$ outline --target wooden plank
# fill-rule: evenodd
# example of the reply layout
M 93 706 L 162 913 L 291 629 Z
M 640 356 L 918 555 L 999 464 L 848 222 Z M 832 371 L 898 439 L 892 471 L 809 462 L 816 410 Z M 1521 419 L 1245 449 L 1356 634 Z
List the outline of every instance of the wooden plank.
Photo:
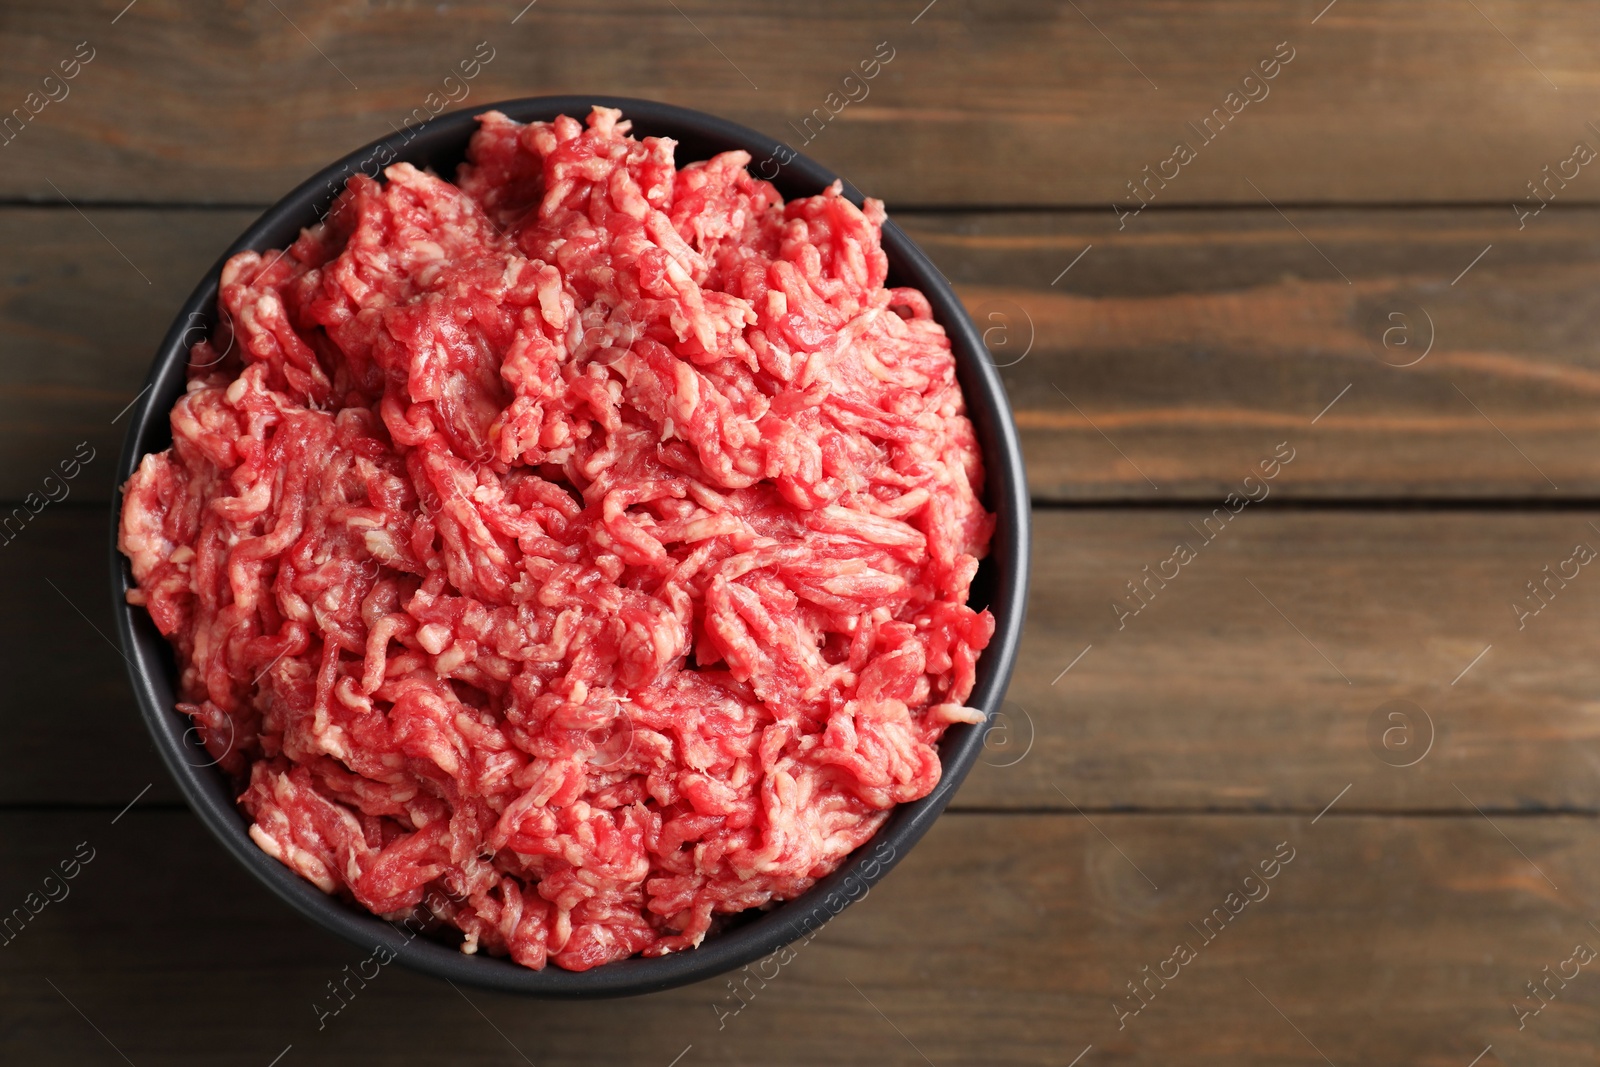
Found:
M 1271 210 L 1169 212 L 1147 216 L 1121 233 L 1105 218 L 1078 213 L 906 215 L 900 219 L 952 280 L 990 336 L 1022 428 L 1033 494 L 1039 500 L 1222 499 L 1274 444 L 1290 437 L 1301 456 L 1274 489 L 1286 498 L 1596 498 L 1600 491 L 1600 210 L 1552 211 L 1520 235 L 1508 213 L 1487 209 L 1294 211 L 1303 236 Z M 114 421 L 140 388 L 153 351 L 186 293 L 251 217 L 250 211 L 90 210 L 85 221 L 70 210 L 0 208 L 0 332 L 15 355 L 0 370 L 0 500 L 20 500 L 84 440 L 101 455 L 72 486 L 74 499 L 105 500 L 125 421 Z M 1426 340 L 1418 306 L 1433 320 L 1434 347 L 1418 365 L 1398 370 L 1376 358 L 1392 312 L 1409 315 L 1415 345 Z M 1489 245 L 1494 247 L 1453 286 L 1450 282 Z M 1391 362 L 1410 358 L 1395 333 Z M 1345 285 L 1323 254 L 1353 281 Z
M 0 902 L 17 907 L 84 841 L 95 857 L 0 953 L 0 995 L 7 1006 L 0 1055 L 15 1063 L 184 1062 L 261 1067 L 292 1046 L 282 1063 L 634 1063 L 681 1066 L 758 1063 L 1064 1065 L 1092 1045 L 1084 1063 L 1380 1064 L 1463 1067 L 1492 1044 L 1491 1064 L 1591 1064 L 1600 993 L 1591 963 L 1519 1031 L 1512 1005 L 1530 1000 L 1525 984 L 1561 967 L 1578 943 L 1600 947 L 1589 919 L 1600 907 L 1600 838 L 1592 818 L 1506 819 L 1513 846 L 1477 815 L 1445 818 L 1100 816 L 1093 827 L 1077 815 L 946 815 L 888 879 L 778 966 L 775 960 L 747 980 L 742 1009 L 724 979 L 637 1000 L 550 1004 L 448 985 L 389 966 L 318 1027 L 318 1004 L 336 1005 L 326 986 L 357 970 L 367 954 L 300 921 L 237 868 L 187 813 L 135 810 L 113 827 L 110 812 L 0 814 Z M 1142 1003 L 1126 985 L 1164 970 L 1169 979 L 1152 978 Z M 1195 954 L 1186 964 L 1166 963 L 1181 942 Z
M 1270 498 L 1224 521 L 1203 509 L 1036 511 L 1033 586 L 1018 668 L 1008 695 L 1011 733 L 991 734 L 991 750 L 960 793 L 964 805 L 1060 805 L 1063 794 L 1083 806 L 1317 810 L 1349 783 L 1347 803 L 1368 810 L 1596 809 L 1600 798 L 1593 769 L 1600 754 L 1593 700 L 1600 678 L 1594 655 L 1600 581 L 1575 562 L 1566 588 L 1552 578 L 1548 605 L 1520 622 L 1512 603 L 1539 605 L 1524 585 L 1562 566 L 1580 541 L 1600 552 L 1595 512 L 1344 511 L 1273 509 Z M 1180 542 L 1195 553 L 1188 564 L 1170 563 Z
M 813 6 L 799 24 L 786 9 L 750 2 L 598 7 L 569 0 L 546 0 L 518 16 L 519 3 L 308 4 L 194 6 L 147 0 L 120 16 L 115 2 L 92 12 L 33 0 L 7 7 L 8 62 L 0 77 L 0 97 L 8 111 L 44 88 L 66 98 L 44 105 L 8 146 L 0 197 L 267 203 L 330 160 L 397 127 L 433 93 L 468 94 L 462 106 L 589 87 L 703 108 L 789 139 L 875 193 L 901 203 L 1109 205 L 1185 141 L 1197 155 L 1158 196 L 1171 203 L 1440 200 L 1509 201 L 1586 137 L 1600 92 L 1589 72 L 1600 31 L 1582 0 L 1522 6 L 1487 0 L 1477 9 L 1448 0 L 1391 5 L 1374 0 L 1343 0 L 1327 12 L 1318 0 L 1225 0 L 1204 4 L 1092 1 L 1077 5 L 943 3 L 866 5 L 836 0 Z M 42 84 L 82 41 L 94 56 L 65 87 Z M 883 41 L 894 59 L 861 88 L 842 83 Z M 1210 144 L 1196 131 L 1213 109 L 1240 108 Z M 1242 80 L 1276 53 L 1294 57 L 1268 82 L 1247 86 Z M 493 58 L 464 86 L 443 81 L 479 50 Z M 799 124 L 818 107 L 840 109 L 807 143 Z
M 63 493 L 43 481 L 78 452 L 78 444 L 86 442 L 94 457 L 67 486 L 68 499 L 105 502 L 109 497 L 114 468 L 127 427 L 125 412 L 142 388 L 156 349 L 185 298 L 257 211 L 167 211 L 94 209 L 82 217 L 70 209 L 0 209 L 0 330 L 8 355 L 0 367 L 0 500 L 20 501 L 29 493 Z
M 1274 444 L 1289 438 L 1302 456 L 1274 490 L 1298 498 L 1390 498 L 1595 497 L 1600 485 L 1600 212 L 1553 210 L 1519 234 L 1511 214 L 1496 210 L 1292 211 L 1292 222 L 1273 211 L 1173 212 L 1142 219 L 1123 230 L 1101 216 L 957 216 L 909 219 L 910 230 L 947 273 L 988 335 L 1021 428 L 1035 500 L 1222 499 Z
M 123 804 L 150 784 L 150 802 L 178 802 L 181 797 L 156 754 L 133 699 L 112 618 L 108 559 L 110 522 L 106 507 L 67 504 L 42 511 L 25 530 L 0 548 L 0 586 L 6 603 L 27 608 L 0 613 L 0 670 L 11 682 L 9 696 L 0 706 L 4 735 L 0 748 L 0 803 Z
M 1597 512 L 1353 512 L 1277 509 L 1271 501 L 1245 508 L 1208 544 L 1197 531 L 1210 513 L 1199 509 L 1040 511 L 1035 519 L 1035 577 L 1025 635 L 1005 714 L 956 803 L 965 808 L 1317 810 L 1348 783 L 1345 805 L 1368 811 L 1600 810 L 1600 735 L 1593 712 L 1600 671 L 1593 653 L 1600 583 L 1584 566 L 1566 589 L 1552 583 L 1549 603 L 1520 630 L 1512 606 L 1547 564 L 1557 570 L 1580 541 L 1600 550 Z M 121 803 L 152 781 L 152 798 L 176 798 L 138 722 L 116 650 L 90 626 L 112 634 L 100 557 L 107 534 L 105 511 L 87 507 L 49 510 L 0 554 L 0 585 L 10 602 L 31 605 L 0 620 L 0 668 L 12 682 L 0 755 L 0 803 Z M 1148 606 L 1120 621 L 1113 602 L 1137 607 L 1124 584 L 1161 569 L 1180 539 L 1196 547 L 1196 557 L 1164 588 L 1148 585 Z M 1389 720 L 1393 700 L 1412 701 L 1429 719 Z

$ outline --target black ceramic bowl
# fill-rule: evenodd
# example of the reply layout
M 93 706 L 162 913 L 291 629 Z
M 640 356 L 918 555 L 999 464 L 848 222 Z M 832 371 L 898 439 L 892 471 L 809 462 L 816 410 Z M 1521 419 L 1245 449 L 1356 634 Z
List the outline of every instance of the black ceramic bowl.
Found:
M 489 955 L 464 955 L 451 946 L 416 937 L 318 890 L 253 844 L 226 778 L 198 743 L 189 719 L 174 709 L 175 662 L 144 610 L 125 603 L 132 576 L 115 543 L 115 520 L 121 508 L 120 489 L 113 502 L 112 583 L 117 624 L 138 702 L 163 760 L 206 827 L 257 880 L 306 917 L 370 951 L 382 945 L 415 970 L 476 986 L 554 997 L 612 996 L 645 993 L 704 979 L 756 960 L 813 931 L 865 892 L 906 854 L 942 811 L 982 750 L 984 727 L 958 723 L 941 740 L 942 779 L 930 796 L 898 807 L 878 833 L 835 872 L 798 899 L 740 917 L 694 950 L 654 959 L 629 959 L 575 974 L 553 966 L 537 972 Z M 446 114 L 356 151 L 303 183 L 250 225 L 194 290 L 161 344 L 117 466 L 120 487 L 145 455 L 170 445 L 169 411 L 184 388 L 187 347 L 213 325 L 220 267 L 235 252 L 285 247 L 319 217 L 348 176 L 362 170 L 372 174 L 389 161 L 407 161 L 452 179 L 481 112 L 495 108 L 522 122 L 549 120 L 561 114 L 583 118 L 595 103 L 622 109 L 636 134 L 675 138 L 679 165 L 735 148 L 751 152 L 751 171 L 771 180 L 786 199 L 815 194 L 836 179 L 833 173 L 763 134 L 702 113 L 649 101 L 608 97 L 570 96 L 514 100 Z M 992 716 L 1000 705 L 1013 667 L 1023 620 L 1029 559 L 1029 508 L 1022 456 L 1005 393 L 979 334 L 940 272 L 891 220 L 882 230 L 892 284 L 918 287 L 954 344 L 959 374 L 987 467 L 985 503 L 999 518 L 990 556 L 983 562 L 973 589 L 972 605 L 989 607 L 998 622 L 994 638 L 979 660 L 971 705 Z M 863 196 L 846 182 L 844 192 L 859 205 Z

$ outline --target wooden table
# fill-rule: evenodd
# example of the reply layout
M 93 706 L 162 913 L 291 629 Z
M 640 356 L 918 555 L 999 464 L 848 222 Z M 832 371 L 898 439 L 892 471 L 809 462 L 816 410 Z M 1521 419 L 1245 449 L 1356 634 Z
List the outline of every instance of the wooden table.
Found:
M 0 910 L 22 905 L 64 861 L 93 857 L 0 952 L 0 1061 L 23 1064 L 913 1064 L 1593 1064 L 1600 1027 L 1600 971 L 1575 946 L 1600 947 L 1600 578 L 1576 561 L 1600 540 L 1600 174 L 1581 160 L 1600 146 L 1600 23 L 1579 0 L 1223 0 L 822 2 L 801 12 L 751 2 L 323 3 L 18 2 L 0 9 L 0 108 L 50 101 L 0 147 L 0 499 L 19 503 L 81 446 L 94 454 L 70 487 L 0 548 L 4 730 L 0 740 Z M 885 199 L 991 331 L 1025 441 L 1036 509 L 1036 576 L 1019 668 L 983 765 L 905 864 L 741 1004 L 720 981 L 637 1000 L 560 1005 L 469 991 L 390 967 L 320 1031 L 313 1006 L 360 953 L 298 919 L 234 866 L 182 805 L 139 725 L 111 632 L 104 563 L 110 470 L 154 346 L 184 294 L 253 215 L 327 160 L 387 132 L 435 94 L 470 92 L 462 107 L 514 96 L 589 91 L 669 99 L 788 137 L 884 41 L 894 58 L 804 149 Z M 473 55 L 493 54 L 465 86 L 444 79 Z M 77 56 L 71 82 L 41 80 Z

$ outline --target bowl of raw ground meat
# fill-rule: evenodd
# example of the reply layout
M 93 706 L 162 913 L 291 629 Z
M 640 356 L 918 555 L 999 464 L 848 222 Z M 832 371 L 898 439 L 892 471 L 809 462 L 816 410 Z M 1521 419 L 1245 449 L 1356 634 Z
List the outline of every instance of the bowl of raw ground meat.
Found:
M 141 710 L 165 762 L 204 825 L 252 875 L 303 915 L 360 946 L 447 980 L 542 996 L 607 996 L 657 991 L 738 968 L 807 938 L 892 869 L 934 822 L 975 760 L 1012 671 L 1025 606 L 1029 519 L 1023 462 L 1005 393 L 981 338 L 940 272 L 872 200 L 777 140 L 705 114 L 638 99 L 563 97 L 518 100 L 438 117 L 354 152 L 301 185 L 251 225 L 193 291 L 161 346 L 120 459 L 111 556 L 118 625 Z

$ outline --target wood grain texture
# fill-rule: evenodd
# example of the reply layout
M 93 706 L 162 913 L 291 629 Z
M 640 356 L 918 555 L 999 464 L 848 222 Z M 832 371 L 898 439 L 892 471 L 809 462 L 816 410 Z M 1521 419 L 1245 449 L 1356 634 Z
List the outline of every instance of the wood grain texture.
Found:
M 957 808 L 1264 810 L 1315 812 L 1348 783 L 1345 804 L 1364 811 L 1600 810 L 1600 731 L 1593 698 L 1600 685 L 1591 624 L 1600 608 L 1600 579 L 1586 566 L 1567 587 L 1549 586 L 1549 605 L 1522 622 L 1511 607 L 1547 564 L 1557 568 L 1580 540 L 1600 552 L 1597 512 L 1476 513 L 1274 510 L 1271 498 L 1243 510 L 1208 544 L 1197 531 L 1211 513 L 1198 509 L 1066 509 L 1036 514 L 1033 588 L 1017 672 L 983 757 L 955 800 Z M 0 749 L 0 803 L 122 803 L 153 782 L 152 800 L 177 796 L 142 729 L 115 647 L 101 559 L 107 533 L 107 513 L 97 506 L 50 509 L 0 554 L 0 591 L 31 611 L 0 615 L 0 671 L 13 680 Z M 1198 553 L 1166 587 L 1146 585 L 1147 607 L 1121 621 L 1112 603 L 1139 606 L 1124 584 L 1159 569 L 1181 539 Z M 1412 701 L 1429 717 L 1390 722 L 1379 709 L 1394 699 Z M 1368 735 L 1375 714 L 1391 732 L 1387 746 Z
M 1033 495 L 1040 501 L 1221 500 L 1278 441 L 1290 440 L 1301 456 L 1274 489 L 1283 497 L 1517 499 L 1535 496 L 1594 499 L 1600 488 L 1600 210 L 1551 210 L 1520 233 L 1510 213 L 1492 209 L 1293 210 L 1301 233 L 1270 209 L 1151 212 L 1118 231 L 1115 222 L 1082 213 L 902 214 L 899 220 L 952 280 L 988 336 L 1021 426 Z M 0 208 L 0 331 L 14 356 L 0 364 L 0 500 L 20 500 L 84 440 L 100 454 L 73 486 L 74 499 L 105 500 L 126 420 L 118 417 L 140 388 L 157 345 L 186 294 L 254 215 L 253 211 L 133 210 Z M 1381 362 L 1406 362 L 1431 338 L 1434 345 L 1417 365 L 1400 369 Z
M 962 804 L 1059 806 L 1062 791 L 1080 806 L 1316 810 L 1349 783 L 1347 802 L 1366 810 L 1470 810 L 1470 804 L 1515 809 L 1595 809 L 1599 803 L 1594 620 L 1600 607 L 1600 582 L 1583 567 L 1565 589 L 1552 584 L 1547 607 L 1521 621 L 1511 604 L 1583 542 L 1600 552 L 1593 512 L 1274 511 L 1269 503 L 1247 506 L 1223 527 L 1208 509 L 1073 510 L 1036 513 L 1033 592 L 1004 732 L 991 735 L 991 750 L 960 793 Z M 1398 699 L 1421 707 L 1406 720 L 1390 720 L 1385 706 Z M 1193 547 L 1194 559 L 1181 567 L 1166 563 L 1180 542 Z M 1019 760 L 1030 723 L 1034 748 Z
M 1024 443 L 1033 495 L 1038 500 L 1173 499 L 1220 501 L 1275 443 L 1289 439 L 1302 455 L 1276 491 L 1296 498 L 1595 497 L 1600 484 L 1600 211 L 1551 209 L 1520 232 L 1511 213 L 1490 209 L 1168 212 L 1132 220 L 1123 230 L 1100 217 L 989 215 L 910 219 L 907 226 L 951 278 L 990 341 L 992 356 L 1005 378 Z
M 229 3 L 201 6 L 145 0 L 113 22 L 123 3 L 71 6 L 33 0 L 7 6 L 0 27 L 10 47 L 0 84 L 5 109 L 19 106 L 82 40 L 95 50 L 61 102 L 46 105 L 7 147 L 0 197 L 267 203 L 330 160 L 388 132 L 445 85 L 443 80 L 484 41 L 495 51 L 461 106 L 520 96 L 591 91 L 655 98 L 710 111 L 788 139 L 877 195 L 902 203 L 1096 205 L 1132 197 L 1126 185 L 1188 141 L 1200 155 L 1159 195 L 1168 202 L 1508 200 L 1585 137 L 1600 100 L 1591 65 L 1600 30 L 1582 0 L 1529 5 L 1343 0 L 1313 23 L 1326 0 L 1238 0 L 1200 5 L 1163 0 L 1065 5 L 945 0 L 918 16 L 923 3 L 863 4 L 832 0 L 797 12 L 760 2 L 596 5 L 544 0 L 515 21 L 522 3 Z M 862 100 L 846 107 L 808 143 L 793 131 L 881 41 L 895 51 Z M 1209 146 L 1188 125 L 1199 125 L 1282 41 L 1295 57 Z
M 1600 837 L 1591 818 L 1504 819 L 1515 848 L 1478 815 L 1444 818 L 1126 816 L 946 815 L 882 884 L 797 950 L 789 963 L 755 968 L 739 1003 L 724 979 L 634 1000 L 555 1005 L 451 986 L 389 965 L 318 1028 L 317 1004 L 337 1005 L 326 988 L 369 955 L 301 921 L 233 864 L 189 814 L 135 809 L 111 826 L 113 812 L 0 814 L 0 904 L 19 907 L 84 842 L 95 858 L 0 951 L 0 1058 L 28 1064 L 151 1063 L 263 1066 L 292 1045 L 282 1063 L 641 1064 L 689 1066 L 780 1062 L 879 1065 L 1064 1065 L 1092 1044 L 1091 1063 L 1350 1064 L 1463 1067 L 1491 1043 L 1499 1065 L 1591 1064 L 1600 1010 L 1600 981 L 1585 970 L 1519 1032 L 1511 1006 L 1530 981 L 1569 958 L 1576 943 L 1600 947 L 1589 919 L 1600 910 Z M 1119 1029 L 1113 1001 L 1137 1007 L 1126 985 L 1160 969 L 1181 942 L 1196 954 Z M 1241 910 L 1205 940 L 1200 924 L 1217 908 Z M 1260 863 L 1290 856 L 1263 882 Z
M 4 338 L 5 358 L 0 360 L 0 500 L 16 502 L 43 490 L 43 481 L 85 441 L 96 456 L 69 485 L 69 499 L 106 501 L 109 497 L 114 468 L 128 424 L 125 411 L 140 392 L 160 342 L 186 297 L 257 211 L 167 211 L 94 209 L 82 216 L 69 208 L 0 208 L 0 338 Z
M 133 700 L 120 647 L 116 643 L 109 582 L 110 519 L 106 507 L 65 504 L 44 511 L 16 538 L 0 547 L 0 600 L 14 608 L 0 613 L 0 668 L 9 683 L 0 711 L 0 804 L 125 804 L 150 784 L 150 801 L 178 802 L 181 795 L 161 764 Z

